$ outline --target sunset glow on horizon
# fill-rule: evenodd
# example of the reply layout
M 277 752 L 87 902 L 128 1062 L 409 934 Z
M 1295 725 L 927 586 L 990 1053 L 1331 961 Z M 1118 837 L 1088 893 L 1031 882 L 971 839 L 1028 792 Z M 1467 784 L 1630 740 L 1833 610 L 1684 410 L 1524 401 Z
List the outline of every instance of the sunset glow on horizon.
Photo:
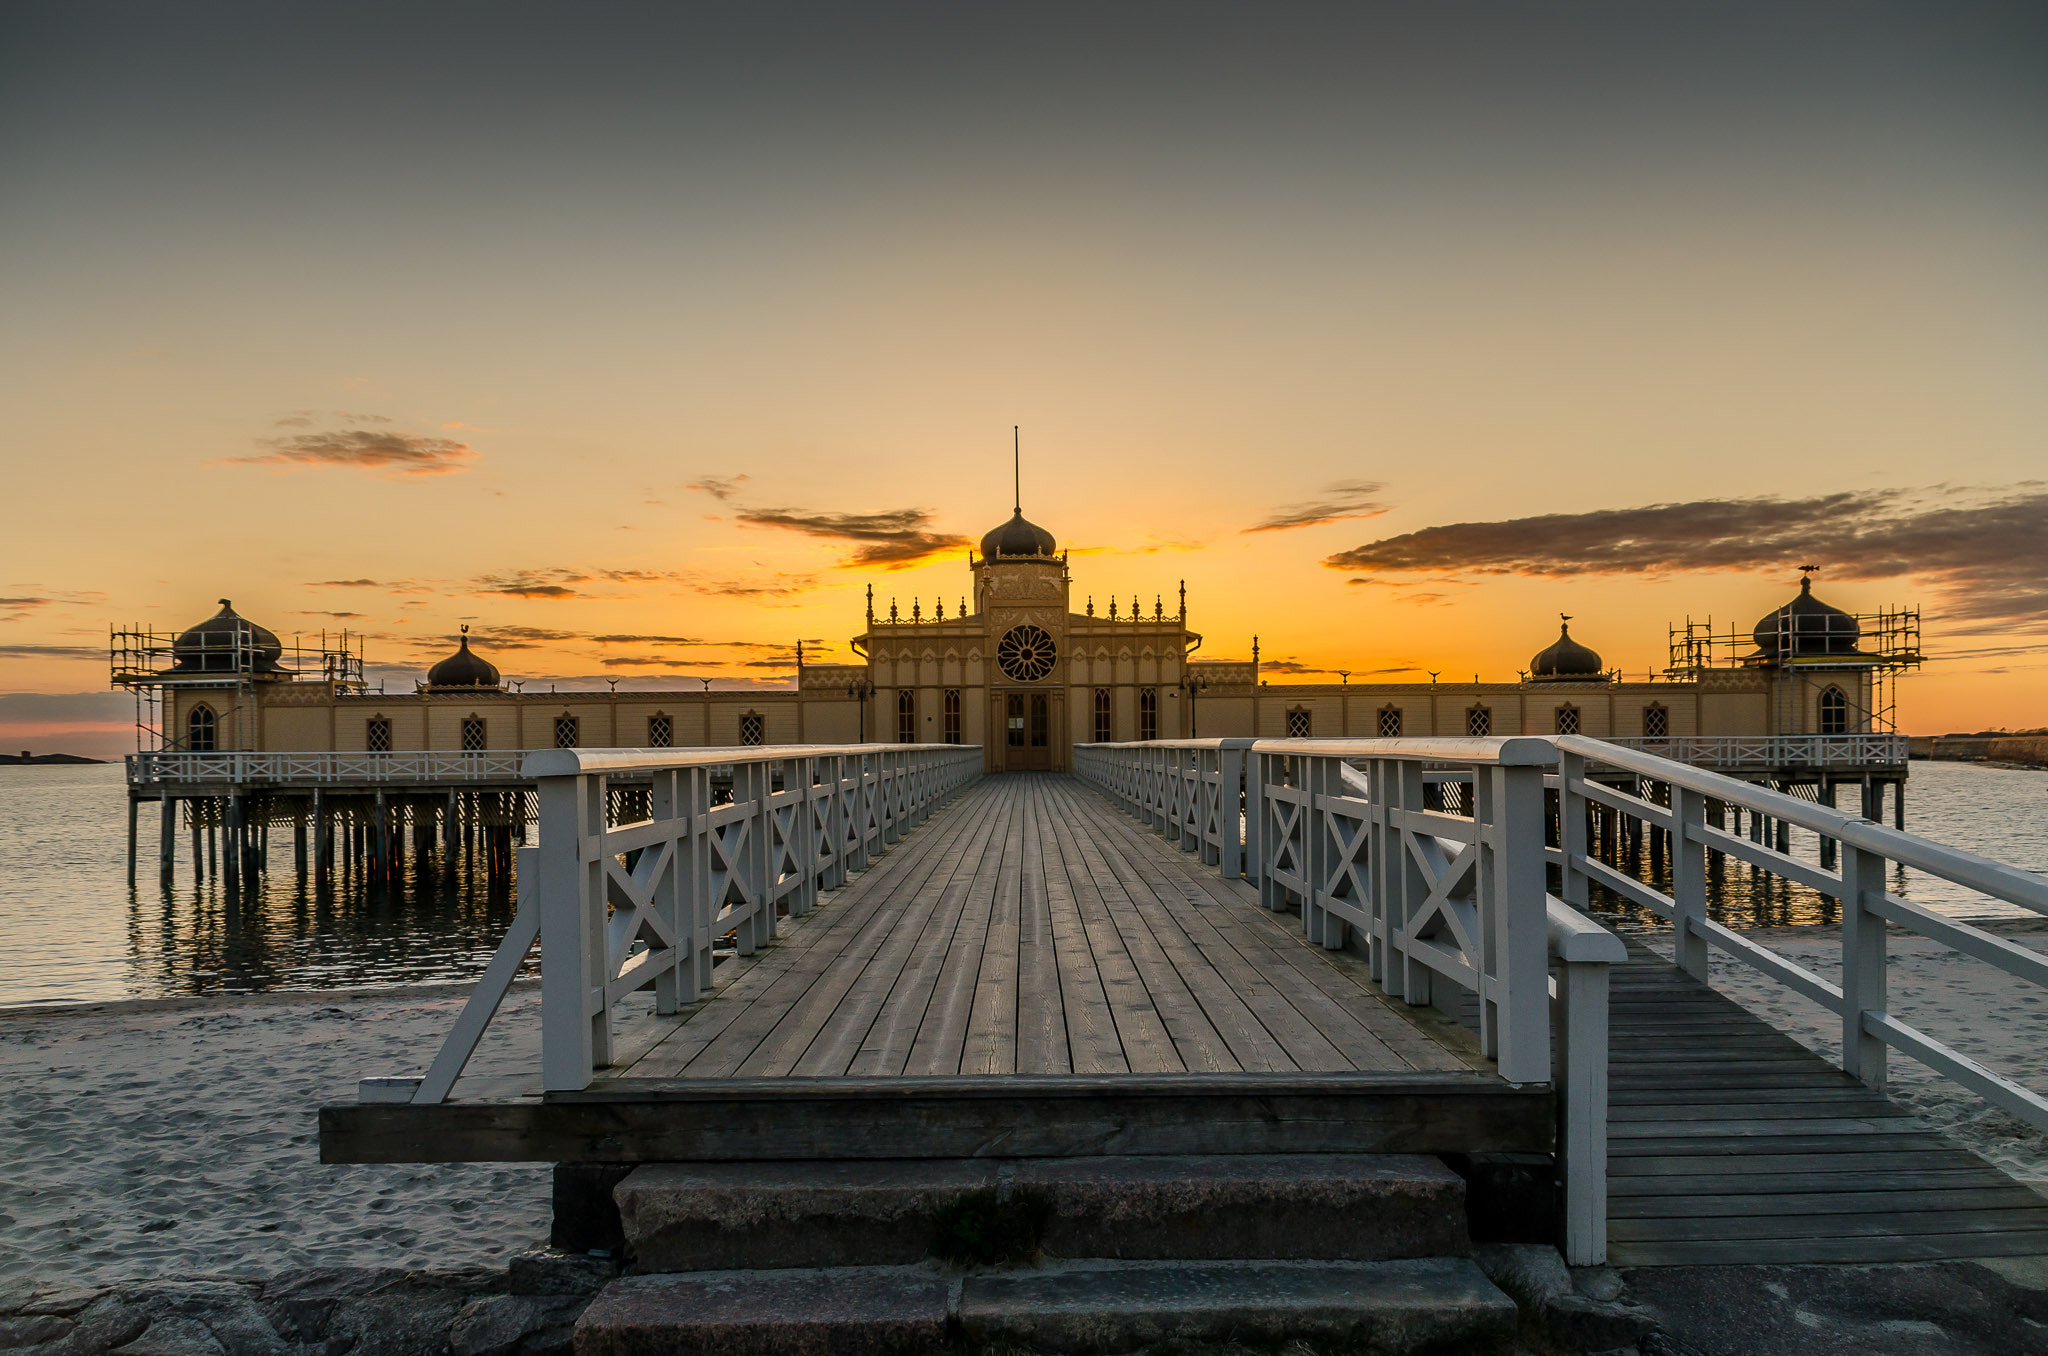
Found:
M 1022 426 L 1022 509 L 1072 551 L 1073 599 L 1172 610 L 1183 579 L 1202 658 L 1248 658 L 1255 634 L 1273 681 L 1512 680 L 1570 612 L 1573 634 L 1630 675 L 1664 667 L 1667 626 L 1692 617 L 1744 632 L 1818 564 L 1815 592 L 1849 611 L 1919 605 L 1929 663 L 1900 682 L 1900 728 L 1917 733 L 2048 723 L 2048 15 L 2019 8 L 1718 6 L 1328 10 L 864 10 L 197 5 L 15 8 L 0 17 L 0 434 L 11 485 L 0 565 L 0 747 L 110 754 L 132 746 L 126 696 L 107 692 L 107 626 L 189 627 L 221 599 L 285 637 L 348 629 L 396 691 L 454 647 L 459 626 L 511 679 L 568 685 L 789 684 L 796 641 L 819 662 L 850 662 L 865 602 L 959 606 L 968 547 L 1010 514 L 1012 425 Z

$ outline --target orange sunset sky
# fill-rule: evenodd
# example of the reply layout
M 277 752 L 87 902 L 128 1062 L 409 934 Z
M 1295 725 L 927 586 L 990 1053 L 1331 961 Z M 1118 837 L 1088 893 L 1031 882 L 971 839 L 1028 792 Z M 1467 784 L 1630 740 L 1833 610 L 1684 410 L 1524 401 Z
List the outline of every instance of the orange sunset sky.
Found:
M 1575 634 L 1630 673 L 1663 665 L 1667 623 L 1706 615 L 1747 628 L 1819 564 L 1818 593 L 1851 610 L 1919 604 L 1931 662 L 1901 685 L 1901 726 L 1913 732 L 2048 725 L 2048 17 L 2032 6 L 847 7 L 387 6 L 10 6 L 0 17 L 0 433 L 8 494 L 0 540 L 0 747 L 111 754 L 133 746 L 125 698 L 106 692 L 107 624 L 190 625 L 222 598 L 279 633 L 360 630 L 376 676 L 404 686 L 467 624 L 510 678 L 786 684 L 796 639 L 843 661 L 870 582 L 882 604 L 965 594 L 964 546 L 1009 514 L 1011 425 L 1022 425 L 1024 509 L 1074 550 L 1075 600 L 1188 595 L 1204 658 L 1246 657 L 1255 632 L 1281 677 L 1513 677 L 1570 611 Z

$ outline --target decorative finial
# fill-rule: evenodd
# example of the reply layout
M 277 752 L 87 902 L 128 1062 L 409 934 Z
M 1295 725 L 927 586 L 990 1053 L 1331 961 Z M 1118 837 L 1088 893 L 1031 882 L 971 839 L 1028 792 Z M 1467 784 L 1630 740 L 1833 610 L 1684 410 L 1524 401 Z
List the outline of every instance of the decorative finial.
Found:
M 1186 585 L 1183 578 L 1179 583 L 1179 617 L 1183 622 L 1186 617 Z
M 1108 616 L 1110 620 L 1115 620 L 1117 616 L 1117 599 L 1112 595 L 1109 604 Z
M 868 622 L 872 623 L 874 619 L 873 587 L 870 583 L 866 589 L 866 614 Z
M 460 632 L 462 636 L 466 637 L 470 630 L 469 624 L 465 623 L 460 625 Z
M 1092 599 L 1092 593 L 1087 597 L 1085 615 L 1092 617 L 1094 614 L 1094 607 Z
M 912 615 L 913 621 L 917 621 L 921 620 L 921 600 L 914 598 Z
M 1155 619 L 1163 619 L 1163 598 L 1160 594 L 1155 594 Z
M 218 600 L 224 609 L 232 609 L 231 599 L 226 598 L 222 598 Z
M 1257 635 L 1252 636 L 1252 662 L 1255 669 L 1259 661 L 1260 652 L 1259 639 Z
M 1013 425 L 1013 471 L 1014 511 L 1021 516 L 1021 443 L 1019 426 Z
M 964 619 L 968 616 L 967 605 L 967 601 L 964 595 L 961 595 L 959 601 L 959 616 Z
M 890 603 L 889 616 L 890 621 L 894 622 L 898 620 L 898 609 L 896 600 L 892 598 Z

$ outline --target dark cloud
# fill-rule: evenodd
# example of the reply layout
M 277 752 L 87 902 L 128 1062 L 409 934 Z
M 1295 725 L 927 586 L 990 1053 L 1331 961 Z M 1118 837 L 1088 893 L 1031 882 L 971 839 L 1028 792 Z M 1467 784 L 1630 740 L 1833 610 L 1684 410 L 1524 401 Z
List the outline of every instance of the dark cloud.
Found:
M 1333 482 L 1324 488 L 1315 499 L 1274 508 L 1262 521 L 1241 530 L 1246 533 L 1288 530 L 1344 520 L 1377 517 L 1388 511 L 1388 506 L 1372 497 L 1387 488 L 1382 483 L 1356 480 Z
M 792 509 L 743 509 L 737 516 L 738 523 L 774 528 L 823 539 L 858 543 L 856 551 L 841 564 L 847 567 L 877 565 L 892 569 L 903 568 L 945 551 L 967 546 L 966 537 L 930 531 L 933 515 L 925 509 L 907 508 L 873 513 L 810 512 Z
M 578 596 L 579 591 L 569 585 L 589 581 L 590 575 L 559 567 L 549 569 L 523 570 L 501 575 L 486 575 L 474 582 L 475 592 L 533 599 L 559 599 Z
M 1942 620 L 1972 630 L 2048 626 L 2048 490 L 2038 481 L 1993 491 L 1943 486 L 1918 490 L 1849 491 L 1800 499 L 1767 497 L 1675 503 L 1433 527 L 1371 542 L 1325 559 L 1326 566 L 1350 571 L 1400 573 L 1458 570 L 1466 573 L 1559 576 L 1749 570 L 1791 570 L 1804 563 L 1822 566 L 1825 578 L 1860 580 L 1916 579 L 1937 590 Z
M 449 474 L 465 470 L 479 456 L 469 444 L 448 438 L 404 433 L 384 428 L 354 427 L 288 435 L 259 440 L 269 450 L 256 456 L 225 459 L 231 464 L 276 466 L 285 468 L 338 467 L 359 469 L 400 477 L 422 477 Z M 353 423 L 389 423 L 383 416 L 343 415 Z M 280 422 L 289 425 L 312 422 L 310 416 L 301 414 Z
M 55 600 L 49 597 L 31 596 L 18 596 L 14 597 L 0 597 L 0 621 L 15 621 L 52 604 Z
M 306 587 L 319 588 L 362 588 L 377 589 L 396 594 L 416 594 L 430 592 L 432 587 L 419 581 L 409 580 L 383 581 L 366 578 L 308 581 Z
M 300 611 L 293 614 L 298 616 L 321 617 L 337 619 L 351 619 L 360 618 L 367 615 L 359 612 L 335 610 L 316 610 L 314 611 Z
M 47 658 L 95 659 L 103 661 L 108 658 L 108 650 L 103 646 L 81 646 L 15 644 L 0 646 L 0 658 L 28 659 Z
M 643 634 L 603 634 L 590 637 L 594 642 L 602 645 L 617 644 L 641 644 L 683 646 L 703 646 L 717 643 L 691 637 Z
M 693 583 L 692 587 L 698 592 L 716 596 L 735 597 L 784 597 L 806 592 L 816 585 L 816 577 L 777 575 L 771 579 L 758 581 L 736 580 L 704 580 Z

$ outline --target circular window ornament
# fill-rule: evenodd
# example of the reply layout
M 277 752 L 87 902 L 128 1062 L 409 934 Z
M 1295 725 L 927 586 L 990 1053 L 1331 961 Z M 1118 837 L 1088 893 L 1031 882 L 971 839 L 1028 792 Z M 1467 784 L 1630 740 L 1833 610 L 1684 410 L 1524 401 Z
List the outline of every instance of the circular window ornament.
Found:
M 1057 656 L 1056 647 L 1052 637 L 1040 627 L 1030 624 L 1022 624 L 1009 629 L 997 644 L 997 660 L 1004 674 L 1018 682 L 1037 682 L 1050 675 Z

